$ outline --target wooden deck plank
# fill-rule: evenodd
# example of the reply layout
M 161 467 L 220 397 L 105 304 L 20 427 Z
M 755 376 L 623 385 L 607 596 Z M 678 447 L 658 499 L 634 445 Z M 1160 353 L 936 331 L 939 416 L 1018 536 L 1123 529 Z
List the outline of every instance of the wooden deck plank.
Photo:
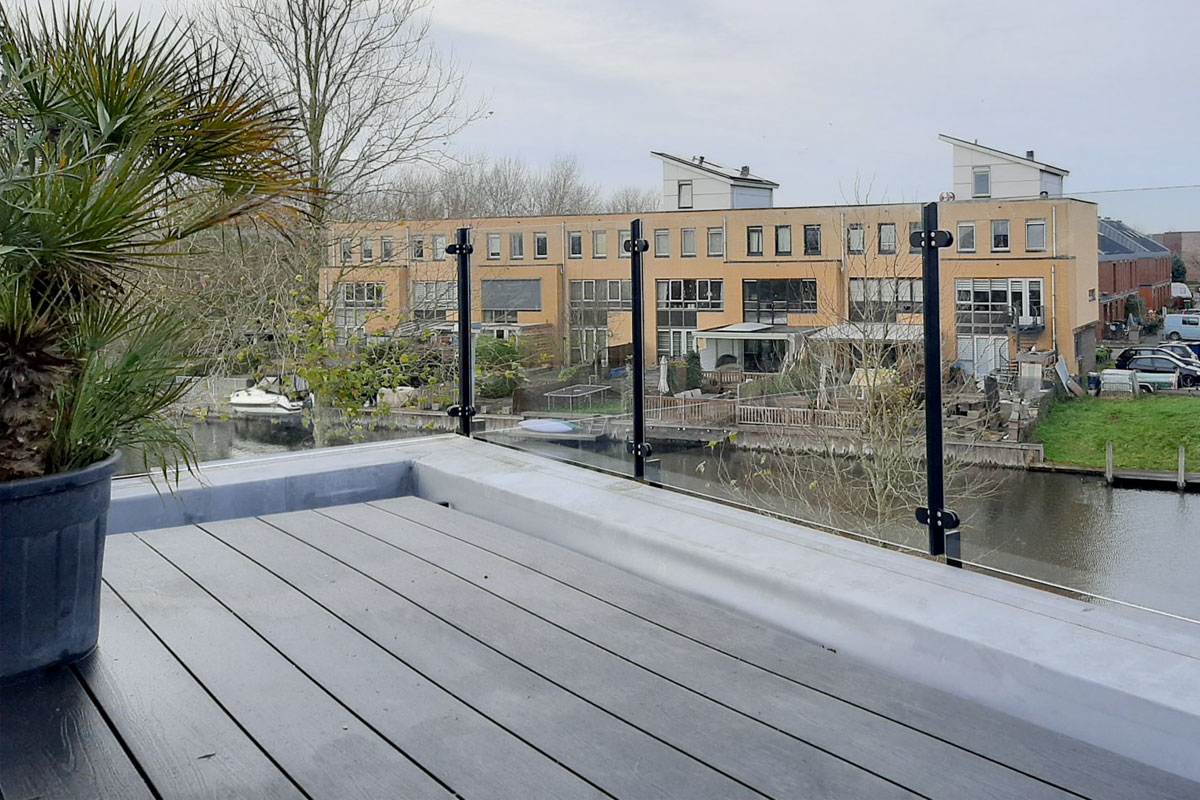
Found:
M 38 676 L 0 687 L 0 796 L 8 800 L 72 800 L 79 798 L 102 800 L 150 800 L 153 795 L 71 668 L 57 668 Z
M 267 568 L 343 618 L 352 619 L 355 626 L 398 657 L 426 674 L 436 674 L 441 685 L 454 694 L 469 698 L 471 704 L 617 798 L 735 798 L 760 796 L 730 779 L 565 690 L 433 616 L 400 595 L 263 521 L 237 523 L 205 523 L 209 532 Z M 335 522 L 307 512 L 320 524 L 336 529 Z M 354 538 L 370 539 L 348 529 L 342 529 Z
M 666 592 L 649 581 L 534 536 L 514 536 L 507 528 L 411 496 L 371 504 L 536 570 L 567 585 L 746 662 L 956 744 L 964 748 L 1095 799 L 1118 800 L 1134 796 L 1158 800 L 1200 795 L 1200 787 L 1182 778 L 998 712 L 979 718 L 976 704 L 945 692 L 879 671 L 821 647 L 722 608 L 678 592 Z
M 846 795 L 880 797 L 908 795 L 899 785 L 884 781 L 847 759 L 838 759 L 802 741 L 720 705 L 611 654 L 479 588 L 377 540 L 311 511 L 273 516 L 267 519 L 296 537 L 345 562 L 454 625 L 594 703 L 768 795 L 778 797 Z M 363 507 L 364 512 L 399 522 L 382 511 Z M 887 748 L 893 744 L 880 737 L 870 746 Z M 642 645 L 656 647 L 652 638 Z
M 305 796 L 199 684 L 107 584 L 100 594 L 104 636 L 97 652 L 79 666 L 78 673 L 160 796 L 183 799 L 245 796 L 270 800 L 290 800 Z
M 449 798 L 449 793 L 294 666 L 187 577 L 132 534 L 111 536 L 106 544 L 105 580 L 256 740 L 309 796 L 374 799 L 382 797 Z M 272 611 L 286 617 L 294 611 L 278 607 Z
M 482 591 L 494 594 L 627 661 L 713 700 L 920 793 L 931 797 L 1060 798 L 1064 792 L 946 743 L 708 648 L 489 552 L 366 504 L 325 509 L 320 512 L 383 540 L 458 577 Z
M 312 678 L 463 797 L 502 800 L 525 800 L 530 797 L 595 798 L 602 793 L 436 685 L 430 676 L 420 674 L 282 580 L 199 528 L 138 535 L 211 593 Z M 222 523 L 223 529 L 253 525 L 253 520 Z M 287 615 L 274 613 L 273 609 L 288 609 Z

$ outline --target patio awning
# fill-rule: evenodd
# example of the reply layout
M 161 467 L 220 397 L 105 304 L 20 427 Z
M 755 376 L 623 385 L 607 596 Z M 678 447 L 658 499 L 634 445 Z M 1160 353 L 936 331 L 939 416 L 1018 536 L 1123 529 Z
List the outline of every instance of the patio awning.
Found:
M 728 340 L 792 340 L 798 335 L 805 335 L 816 329 L 810 328 L 799 328 L 783 325 L 773 325 L 762 323 L 737 323 L 718 328 L 696 331 L 695 339 Z
M 918 324 L 887 323 L 879 322 L 847 322 L 820 330 L 808 337 L 811 341 L 843 342 L 866 341 L 915 342 L 923 339 L 923 326 Z

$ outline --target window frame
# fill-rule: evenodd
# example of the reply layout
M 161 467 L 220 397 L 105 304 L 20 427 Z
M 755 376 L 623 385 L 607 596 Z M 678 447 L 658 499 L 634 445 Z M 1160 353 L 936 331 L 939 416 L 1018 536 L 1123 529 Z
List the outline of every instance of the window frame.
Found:
M 883 222 L 878 223 L 877 238 L 877 249 L 879 255 L 896 255 L 898 252 L 897 227 L 895 222 Z M 890 249 L 885 250 L 885 237 L 884 233 L 885 229 L 890 229 L 891 233 L 891 238 Z
M 625 242 L 631 240 L 631 230 L 618 230 L 618 238 L 617 242 L 618 248 L 618 259 L 628 259 L 631 257 L 631 253 L 625 249 Z
M 583 231 L 568 231 L 567 255 L 569 259 L 581 259 L 583 256 Z M 575 250 L 576 243 L 578 247 L 577 253 Z
M 510 233 L 509 239 L 510 249 L 510 260 L 524 260 L 524 232 Z
M 534 232 L 534 259 L 548 259 L 548 233 L 544 232 Z
M 959 221 L 956 226 L 956 248 L 958 253 L 977 253 L 977 229 L 976 222 L 972 221 Z M 968 227 L 971 229 L 971 245 L 968 250 L 964 245 L 965 238 L 962 234 L 962 230 Z
M 607 245 L 607 235 L 608 231 L 604 229 L 592 230 L 592 255 L 593 259 L 606 259 L 608 254 Z
M 660 258 L 670 257 L 670 228 L 663 228 L 654 230 L 654 257 Z M 659 249 L 660 239 L 660 235 L 665 239 L 664 246 L 661 250 Z
M 859 222 L 854 222 L 847 225 L 846 246 L 848 255 L 864 255 L 866 250 L 865 227 L 865 223 Z M 860 234 L 861 240 L 856 250 L 854 245 L 854 234 Z
M 803 252 L 804 256 L 818 256 L 822 255 L 822 226 L 819 224 L 804 224 L 803 229 L 804 233 Z M 815 233 L 816 244 L 815 248 L 810 248 L 810 232 Z
M 921 246 L 914 246 L 911 244 L 912 234 L 923 231 L 923 221 L 909 221 L 909 239 L 908 252 L 910 255 L 917 254 L 921 254 L 923 250 Z
M 365 236 L 360 239 L 360 263 L 374 263 L 374 242 L 373 237 Z
M 500 260 L 502 255 L 502 237 L 500 233 L 490 233 L 486 234 L 487 252 L 486 256 L 487 260 Z
M 434 261 L 446 261 L 446 256 L 447 236 L 444 234 L 433 234 L 432 241 L 433 248 L 432 253 L 432 257 Z
M 990 220 L 990 243 L 991 245 L 990 252 L 995 253 L 1003 253 L 1012 252 L 1011 244 L 1011 221 L 1007 219 L 1001 220 Z M 998 247 L 996 243 L 999 235 L 997 229 L 998 224 L 1003 224 L 1005 228 L 1004 236 L 1005 242 L 1004 246 Z
M 747 257 L 763 257 L 765 248 L 765 240 L 764 229 L 762 225 L 747 226 L 746 232 L 747 240 Z M 757 237 L 757 250 L 753 247 L 754 237 Z
M 989 198 L 992 196 L 991 189 L 992 188 L 990 166 L 974 166 L 972 169 L 971 198 Z M 981 175 L 986 178 L 986 190 L 982 193 L 978 192 L 978 179 Z
M 791 256 L 793 251 L 792 224 L 778 224 L 774 226 L 775 256 Z M 787 249 L 780 249 L 780 233 L 786 230 L 787 238 Z
M 1043 253 L 1047 251 L 1047 227 L 1045 218 L 1029 218 L 1025 220 L 1025 236 L 1026 252 L 1036 252 Z M 1042 243 L 1041 247 L 1031 247 L 1029 243 L 1029 231 L 1032 226 L 1041 226 L 1041 233 Z
M 706 250 L 708 257 L 715 257 L 724 258 L 726 249 L 725 244 L 725 230 L 723 226 L 706 228 Z M 714 250 L 713 245 L 714 234 L 717 236 L 718 247 Z
M 352 264 L 354 248 L 354 241 L 352 237 L 342 237 L 340 243 L 340 264 Z
M 680 257 L 685 258 L 696 258 L 698 254 L 698 243 L 696 234 L 697 228 L 681 228 L 680 245 Z M 690 232 L 692 240 L 692 244 L 691 253 L 687 252 L 686 246 L 687 234 Z
M 387 263 L 394 260 L 394 237 L 390 236 L 381 236 L 380 241 L 380 263 Z
M 694 190 L 693 181 L 689 180 L 681 180 L 677 182 L 677 208 L 682 210 L 694 208 Z M 687 204 L 684 203 L 684 192 L 686 186 Z

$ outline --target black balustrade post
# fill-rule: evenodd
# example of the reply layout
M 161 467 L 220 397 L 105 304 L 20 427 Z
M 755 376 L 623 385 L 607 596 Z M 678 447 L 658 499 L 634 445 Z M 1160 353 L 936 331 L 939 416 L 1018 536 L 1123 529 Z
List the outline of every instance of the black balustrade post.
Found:
M 644 285 L 643 255 L 648 249 L 649 245 L 642 235 L 642 221 L 636 218 L 631 224 L 629 240 L 625 244 L 625 250 L 631 254 L 632 312 L 632 333 L 633 357 L 631 383 L 633 394 L 633 419 L 632 440 L 629 445 L 629 450 L 635 457 L 635 479 L 645 479 L 646 460 L 652 453 L 646 438 L 644 403 L 645 345 L 644 336 Z
M 911 233 L 910 244 L 922 248 L 925 398 L 926 465 L 928 491 L 928 506 L 916 510 L 917 521 L 929 528 L 929 551 L 931 555 L 945 555 L 948 564 L 961 567 L 961 551 L 958 531 L 959 519 L 956 513 L 945 508 L 942 375 L 940 308 L 940 276 L 939 249 L 951 245 L 954 239 L 949 232 L 938 230 L 938 203 L 927 203 L 922 208 L 922 230 Z
M 477 413 L 473 403 L 473 345 L 471 311 L 470 255 L 474 251 L 470 239 L 470 227 L 457 228 L 456 242 L 446 247 L 447 253 L 457 257 L 457 299 L 459 354 L 459 402 L 449 408 L 447 413 L 459 420 L 459 434 L 470 437 L 472 429 L 472 417 Z

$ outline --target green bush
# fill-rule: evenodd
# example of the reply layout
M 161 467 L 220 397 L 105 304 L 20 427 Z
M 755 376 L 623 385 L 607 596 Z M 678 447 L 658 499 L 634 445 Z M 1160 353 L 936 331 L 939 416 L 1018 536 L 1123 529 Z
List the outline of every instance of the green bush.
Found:
M 701 361 L 699 353 L 693 350 L 688 353 L 686 359 L 686 388 L 689 390 L 701 388 L 702 380 L 702 374 Z

